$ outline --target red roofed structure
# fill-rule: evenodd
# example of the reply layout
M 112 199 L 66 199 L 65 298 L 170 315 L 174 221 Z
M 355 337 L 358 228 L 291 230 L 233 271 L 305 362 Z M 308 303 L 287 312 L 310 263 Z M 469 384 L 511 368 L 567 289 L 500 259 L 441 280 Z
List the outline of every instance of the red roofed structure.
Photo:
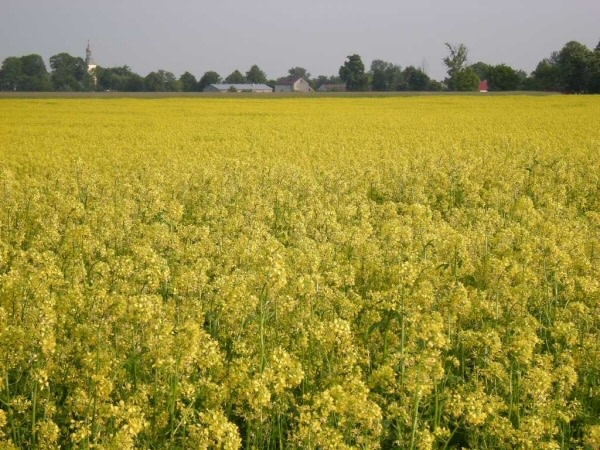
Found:
M 488 92 L 488 84 L 487 80 L 482 80 L 484 81 L 480 81 L 478 90 L 480 91 L 478 92 Z

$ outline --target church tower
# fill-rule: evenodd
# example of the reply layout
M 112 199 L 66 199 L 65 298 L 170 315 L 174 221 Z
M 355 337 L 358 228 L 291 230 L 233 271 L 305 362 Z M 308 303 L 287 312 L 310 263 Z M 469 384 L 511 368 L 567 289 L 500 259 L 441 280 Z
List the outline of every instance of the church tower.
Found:
M 85 62 L 87 66 L 88 72 L 90 72 L 96 68 L 97 66 L 94 61 L 92 56 L 92 52 L 89 40 L 88 41 L 88 42 L 86 50 L 86 57 Z
M 93 85 L 95 89 L 97 84 L 96 69 L 97 66 L 94 61 L 92 56 L 92 52 L 89 40 L 88 41 L 86 49 L 86 56 L 85 61 L 87 68 L 88 72 L 91 76 L 93 81 Z

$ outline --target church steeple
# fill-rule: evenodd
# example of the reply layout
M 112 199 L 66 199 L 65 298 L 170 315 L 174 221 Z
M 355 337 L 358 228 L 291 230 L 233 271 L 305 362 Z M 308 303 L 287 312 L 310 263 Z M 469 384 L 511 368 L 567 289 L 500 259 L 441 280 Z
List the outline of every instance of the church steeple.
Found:
M 93 84 L 94 88 L 96 87 L 97 81 L 96 74 L 96 70 L 97 66 L 93 59 L 92 54 L 92 52 L 89 40 L 88 41 L 86 49 L 86 56 L 85 61 L 87 68 L 88 73 L 92 76 Z
M 95 66 L 92 55 L 92 52 L 89 40 L 88 41 L 86 49 L 86 57 L 85 62 L 89 69 L 90 67 L 91 66 Z

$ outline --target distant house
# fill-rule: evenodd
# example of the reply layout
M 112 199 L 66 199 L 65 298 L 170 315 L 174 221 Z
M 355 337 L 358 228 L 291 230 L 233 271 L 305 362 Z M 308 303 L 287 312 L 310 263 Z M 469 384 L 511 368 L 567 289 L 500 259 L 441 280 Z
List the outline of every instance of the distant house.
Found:
M 488 84 L 487 80 L 482 80 L 484 81 L 480 81 L 478 90 L 483 93 L 488 92 Z
M 345 92 L 346 90 L 346 85 L 344 84 L 322 84 L 317 90 L 320 92 Z
M 283 78 L 277 81 L 275 85 L 274 92 L 311 92 L 312 90 L 309 84 L 305 79 L 301 77 L 296 79 L 287 78 Z
M 270 93 L 274 91 L 270 86 L 263 84 L 212 84 L 204 88 L 204 92 L 247 92 L 266 93 Z

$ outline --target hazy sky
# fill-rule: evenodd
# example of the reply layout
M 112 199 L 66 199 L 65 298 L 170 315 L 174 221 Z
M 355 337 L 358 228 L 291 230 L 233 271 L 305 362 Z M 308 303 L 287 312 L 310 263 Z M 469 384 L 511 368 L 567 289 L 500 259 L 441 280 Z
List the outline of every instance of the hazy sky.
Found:
M 7 57 L 37 53 L 44 57 L 47 65 L 50 56 L 63 51 L 84 58 L 87 39 L 91 41 L 96 64 L 106 67 L 128 65 L 141 76 L 158 69 L 170 70 L 177 76 L 188 70 L 199 78 L 205 71 L 214 70 L 225 76 L 235 69 L 245 72 L 255 63 L 272 79 L 285 75 L 290 67 L 303 66 L 314 76 L 336 74 L 348 55 L 358 53 L 368 69 L 372 59 L 381 59 L 405 66 L 423 66 L 432 78 L 443 79 L 446 71 L 441 60 L 447 53 L 443 43 L 463 43 L 469 48 L 469 62 L 505 63 L 528 72 L 532 71 L 539 61 L 572 39 L 594 48 L 600 39 L 600 0 L 505 0 L 501 1 L 467 0 L 320 0 L 288 1 L 278 0 L 143 0 L 2 0 L 0 11 L 0 62 Z

